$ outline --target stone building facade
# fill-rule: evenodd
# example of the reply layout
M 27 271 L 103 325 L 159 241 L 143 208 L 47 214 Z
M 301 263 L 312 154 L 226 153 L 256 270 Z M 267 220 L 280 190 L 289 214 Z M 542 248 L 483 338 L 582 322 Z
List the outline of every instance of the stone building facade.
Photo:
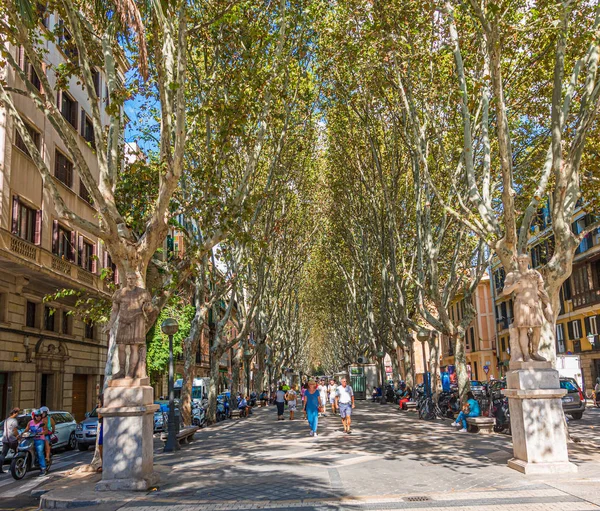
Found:
M 103 267 L 115 269 L 100 240 L 58 218 L 53 202 L 43 192 L 42 179 L 4 106 L 0 103 L 0 416 L 4 417 L 11 407 L 31 408 L 46 405 L 52 409 L 69 411 L 79 420 L 95 405 L 96 396 L 102 384 L 107 350 L 107 339 L 99 326 L 85 323 L 73 313 L 74 301 L 62 300 L 48 302 L 44 299 L 58 290 L 66 288 L 82 290 L 94 296 L 109 298 L 106 282 L 98 277 Z M 97 223 L 91 200 L 59 136 L 44 115 L 26 97 L 14 95 L 13 100 L 55 180 L 68 207 L 84 219 Z M 90 103 L 85 91 L 72 79 L 67 88 L 58 94 L 59 108 L 70 124 L 85 158 L 94 173 L 95 165 L 93 133 L 90 129 Z M 44 38 L 46 74 L 52 85 L 55 79 L 52 68 L 64 61 L 65 55 L 53 41 Z M 105 80 L 101 72 L 97 70 L 96 79 L 101 111 L 108 101 Z M 21 48 L 9 45 L 7 48 L 30 76 L 32 72 Z M 24 84 L 11 68 L 0 70 L 9 86 L 23 88 Z M 61 23 L 57 15 L 46 13 L 39 30 Z

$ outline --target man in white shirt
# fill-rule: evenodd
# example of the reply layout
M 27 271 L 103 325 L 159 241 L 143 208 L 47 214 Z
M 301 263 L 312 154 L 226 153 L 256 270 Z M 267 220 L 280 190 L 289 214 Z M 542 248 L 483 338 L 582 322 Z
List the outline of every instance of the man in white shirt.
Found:
M 352 410 L 355 406 L 354 394 L 352 388 L 347 383 L 346 378 L 342 378 L 341 385 L 336 388 L 336 402 L 344 428 L 344 433 L 351 434 L 351 420 Z

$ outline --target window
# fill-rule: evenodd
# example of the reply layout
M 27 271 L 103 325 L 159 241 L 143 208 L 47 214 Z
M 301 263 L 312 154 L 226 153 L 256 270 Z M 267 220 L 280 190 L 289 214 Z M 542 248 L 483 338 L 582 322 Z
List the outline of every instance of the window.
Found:
M 61 94 L 61 103 L 60 108 L 62 116 L 76 129 L 78 125 L 78 105 L 76 101 L 67 93 L 63 91 L 59 94 Z
M 586 317 L 584 321 L 585 321 L 586 333 L 588 335 L 598 335 L 597 316 L 593 316 L 589 317 Z
M 494 272 L 494 277 L 496 290 L 500 290 L 504 287 L 505 277 L 505 272 L 504 268 L 500 268 Z
M 40 150 L 40 142 L 41 138 L 40 133 L 36 130 L 29 124 L 25 122 L 25 127 L 38 151 Z M 28 156 L 31 157 L 30 153 L 25 143 L 18 130 L 15 128 L 15 145 Z
M 85 322 L 85 328 L 84 335 L 86 339 L 94 339 L 94 327 L 93 323 L 89 322 Z
M 79 262 L 80 266 L 90 272 L 92 272 L 95 270 L 94 266 L 95 246 L 90 242 L 84 239 L 82 235 L 79 238 Z
M 39 2 L 38 1 L 36 9 L 37 11 L 38 17 L 41 23 L 45 28 L 49 28 L 49 14 L 47 10 L 47 5 L 43 3 Z
M 50 331 L 54 331 L 55 327 L 55 313 L 54 315 L 55 310 L 47 306 L 45 307 L 44 308 L 44 329 Z
M 22 203 L 18 196 L 13 196 L 12 225 L 12 233 L 17 236 L 31 243 L 38 245 L 41 243 L 41 236 L 42 214 L 41 210 L 36 210 Z
M 92 72 L 91 70 L 94 86 L 94 88 L 97 96 L 100 96 L 101 77 L 100 72 L 96 69 L 92 69 Z
M 557 324 L 556 327 L 556 332 L 557 352 L 560 353 L 564 353 L 566 350 L 564 340 L 564 328 L 563 324 Z
M 65 55 L 70 59 L 76 59 L 78 55 L 77 47 L 73 41 L 72 35 L 69 31 L 65 26 L 63 20 L 59 20 L 58 35 L 57 43 Z
M 60 181 L 66 185 L 67 187 L 71 188 L 73 184 L 73 164 L 64 154 L 57 150 L 55 153 L 55 177 Z
M 69 335 L 71 331 L 71 320 L 69 312 L 63 310 L 62 313 L 61 334 Z
M 84 110 L 82 110 L 81 115 L 82 115 L 81 134 L 85 140 L 89 143 L 92 148 L 95 149 L 95 142 L 93 126 L 91 119 L 86 115 Z
M 505 338 L 501 338 L 500 340 L 501 344 L 501 352 L 506 352 L 506 343 Z
M 26 303 L 26 326 L 32 328 L 36 328 L 36 318 L 37 304 L 28 300 Z
M 58 222 L 54 220 L 53 239 L 53 253 L 57 256 L 71 261 L 75 261 L 75 252 L 74 248 L 75 238 L 75 233 L 58 224 Z
M 575 320 L 570 322 L 566 325 L 568 326 L 569 339 L 573 340 L 580 339 L 582 336 L 581 321 L 579 320 Z
M 89 204 L 92 204 L 92 200 L 91 196 L 89 192 L 83 183 L 83 182 L 80 178 L 80 183 L 79 196 L 85 201 Z
M 41 90 L 41 82 L 38 76 L 31 63 L 26 56 L 24 47 L 22 45 L 19 49 L 18 60 L 19 65 L 24 72 L 28 81 L 39 91 Z

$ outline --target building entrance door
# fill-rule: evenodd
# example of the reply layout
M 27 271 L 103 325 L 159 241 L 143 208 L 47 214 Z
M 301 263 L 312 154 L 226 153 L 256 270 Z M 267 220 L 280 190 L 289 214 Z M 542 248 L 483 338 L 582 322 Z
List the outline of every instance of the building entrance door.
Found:
M 0 373 L 0 418 L 5 418 L 8 414 L 8 405 L 7 401 L 8 393 L 8 385 L 9 377 L 8 373 Z
M 75 375 L 73 377 L 73 385 L 72 414 L 78 422 L 84 420 L 87 406 L 87 401 L 88 379 L 87 375 Z

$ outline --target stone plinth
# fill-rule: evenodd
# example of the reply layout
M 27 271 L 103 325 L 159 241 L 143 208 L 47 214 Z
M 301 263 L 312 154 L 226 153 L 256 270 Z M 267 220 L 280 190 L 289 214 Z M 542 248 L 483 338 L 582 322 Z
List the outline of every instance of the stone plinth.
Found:
M 153 441 L 154 413 L 160 406 L 153 404 L 153 389 L 149 384 L 148 378 L 140 379 L 120 379 L 111 381 L 104 394 L 104 407 L 99 411 L 103 418 L 103 466 L 102 479 L 96 486 L 96 491 L 123 490 L 145 491 L 158 483 L 158 476 L 153 469 Z
M 514 457 L 508 463 L 509 467 L 526 474 L 539 474 L 577 472 L 577 467 L 568 460 L 566 428 L 561 398 L 567 392 L 560 387 L 558 370 L 552 369 L 550 362 L 517 362 L 510 365 L 511 370 L 507 376 L 507 389 L 502 393 L 509 398 L 509 404 Z

